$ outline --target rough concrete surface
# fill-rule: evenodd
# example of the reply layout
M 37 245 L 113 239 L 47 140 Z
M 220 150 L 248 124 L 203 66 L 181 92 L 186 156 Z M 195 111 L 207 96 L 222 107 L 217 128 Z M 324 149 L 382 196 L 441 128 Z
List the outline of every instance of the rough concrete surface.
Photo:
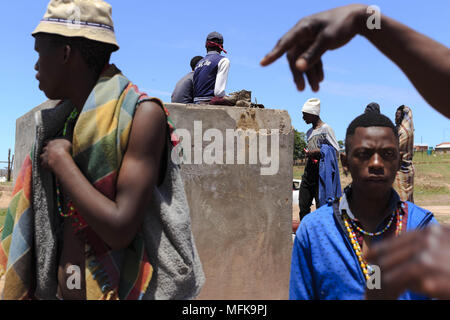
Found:
M 247 109 L 232 107 L 202 106 L 168 104 L 167 107 L 177 127 L 193 131 L 193 121 L 202 120 L 203 131 L 213 127 L 223 132 L 227 129 L 252 129 L 256 131 L 264 129 L 280 129 L 279 148 L 279 169 L 277 175 L 265 176 L 260 174 L 260 165 L 201 164 L 182 165 L 182 171 L 193 222 L 193 230 L 206 275 L 206 284 L 198 299 L 287 299 L 291 251 L 292 171 L 293 133 L 288 113 L 284 111 L 264 109 Z M 205 141 L 203 148 L 210 143 Z
M 54 107 L 58 101 L 50 100 L 38 106 L 33 109 L 21 117 L 16 120 L 16 125 L 15 144 L 13 177 L 13 181 L 15 181 L 17 177 L 25 157 L 30 151 L 34 142 L 35 132 L 35 113 L 40 110 Z
M 181 104 L 165 104 L 177 129 L 186 129 L 192 136 L 191 144 L 184 144 L 184 155 L 191 153 L 193 162 L 195 153 L 202 156 L 202 151 L 216 140 L 202 141 L 201 137 L 206 130 L 214 128 L 223 135 L 223 164 L 208 164 L 202 159 L 195 164 L 182 164 L 182 174 L 191 211 L 192 227 L 197 246 L 206 276 L 206 283 L 198 299 L 287 299 L 292 241 L 292 178 L 293 129 L 287 111 L 264 109 L 250 109 L 234 107 L 185 105 Z M 269 165 L 261 165 L 260 158 L 256 164 L 249 164 L 250 144 L 248 140 L 241 147 L 233 141 L 234 149 L 233 164 L 226 164 L 227 154 L 231 150 L 226 145 L 226 129 L 250 129 L 260 133 L 267 129 L 268 155 L 272 150 L 271 129 L 279 129 L 279 166 L 275 175 L 261 175 L 261 168 Z M 34 112 L 38 109 L 54 106 L 55 102 L 47 102 L 17 120 L 15 161 L 22 163 L 24 156 L 31 146 L 34 138 Z M 200 143 L 195 143 L 194 138 L 195 121 L 201 121 Z M 246 154 L 245 164 L 238 164 L 237 152 L 239 148 Z M 260 144 L 261 134 L 258 139 L 258 148 Z

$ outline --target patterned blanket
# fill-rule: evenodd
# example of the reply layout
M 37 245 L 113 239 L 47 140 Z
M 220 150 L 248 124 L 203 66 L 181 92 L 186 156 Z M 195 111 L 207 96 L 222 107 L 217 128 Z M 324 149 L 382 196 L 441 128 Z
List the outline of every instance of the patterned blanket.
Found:
M 395 187 L 402 201 L 407 201 L 414 202 L 413 194 L 414 190 L 414 177 L 415 171 L 413 163 L 414 131 L 412 110 L 408 107 L 404 105 L 403 112 L 403 118 L 401 123 L 398 127 L 399 145 L 400 152 L 402 153 L 402 158 L 400 170 L 397 173 L 395 183 Z
M 166 112 L 169 132 L 172 136 L 174 129 L 167 112 L 161 101 L 139 92 L 137 88 L 112 65 L 102 75 L 88 98 L 76 124 L 73 136 L 73 158 L 86 177 L 102 194 L 111 199 L 115 197 L 117 175 L 127 146 L 134 114 L 138 105 L 144 101 L 153 101 L 159 104 Z M 112 251 L 89 226 L 85 225 L 79 230 L 79 234 L 86 240 L 85 260 L 86 272 L 86 291 L 87 299 L 141 299 L 150 283 L 153 270 L 147 256 L 143 235 L 139 232 L 129 247 L 120 252 Z M 32 154 L 26 158 L 22 167 L 13 192 L 13 198 L 8 209 L 3 231 L 1 235 L 0 256 L 0 276 L 4 276 L 3 299 L 32 299 L 35 273 L 34 266 L 34 232 L 35 228 L 31 200 L 31 188 L 32 166 L 39 165 L 31 162 L 35 158 Z

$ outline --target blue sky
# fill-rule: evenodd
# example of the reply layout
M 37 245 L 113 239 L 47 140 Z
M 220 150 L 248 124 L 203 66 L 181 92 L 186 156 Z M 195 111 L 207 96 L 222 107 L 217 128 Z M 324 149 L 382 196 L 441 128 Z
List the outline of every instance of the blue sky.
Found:
M 396 108 L 403 103 L 413 109 L 415 125 L 415 142 L 434 146 L 444 141 L 450 141 L 450 122 L 429 106 L 421 97 L 400 70 L 363 38 L 358 36 L 342 49 L 325 53 L 323 59 L 326 78 L 317 94 L 309 90 L 298 92 L 293 83 L 285 56 L 267 68 L 260 67 L 259 62 L 264 55 L 271 50 L 278 39 L 302 17 L 313 13 L 349 3 L 345 1 L 290 1 L 286 0 L 270 1 L 242 1 L 228 0 L 219 4 L 211 1 L 183 1 L 109 0 L 113 8 L 113 17 L 120 50 L 112 55 L 112 61 L 142 90 L 167 102 L 176 82 L 189 71 L 189 60 L 196 55 L 204 55 L 204 43 L 207 33 L 217 31 L 224 35 L 224 45 L 231 63 L 227 92 L 244 89 L 252 91 L 252 97 L 269 108 L 287 110 L 291 117 L 293 126 L 300 131 L 306 131 L 308 127 L 301 118 L 301 107 L 308 98 L 316 97 L 322 100 L 321 118 L 334 128 L 337 138 L 343 141 L 346 128 L 350 121 L 362 112 L 368 103 L 374 101 L 380 104 L 382 112 L 393 119 Z M 15 120 L 47 99 L 39 90 L 34 70 L 37 54 L 33 49 L 34 41 L 30 34 L 44 14 L 48 0 L 26 0 L 22 1 L 2 1 L 0 6 L 3 14 L 0 24 L 0 36 L 3 44 L 0 53 L 1 87 L 0 148 L 0 161 L 7 160 L 8 148 L 14 150 Z M 449 0 L 417 1 L 404 1 L 380 0 L 368 3 L 378 5 L 382 12 L 450 47 L 450 4 Z

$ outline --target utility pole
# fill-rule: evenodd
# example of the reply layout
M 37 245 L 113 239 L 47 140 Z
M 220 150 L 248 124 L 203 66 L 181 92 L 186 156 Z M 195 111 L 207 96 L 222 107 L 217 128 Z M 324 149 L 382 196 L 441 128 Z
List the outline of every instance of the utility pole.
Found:
M 14 169 L 14 153 L 11 158 L 11 164 L 10 168 L 12 169 L 10 169 L 11 173 L 11 175 Z
M 11 166 L 12 168 L 11 163 L 11 149 L 9 149 L 8 152 L 8 160 L 7 177 L 7 181 L 10 182 L 11 180 Z

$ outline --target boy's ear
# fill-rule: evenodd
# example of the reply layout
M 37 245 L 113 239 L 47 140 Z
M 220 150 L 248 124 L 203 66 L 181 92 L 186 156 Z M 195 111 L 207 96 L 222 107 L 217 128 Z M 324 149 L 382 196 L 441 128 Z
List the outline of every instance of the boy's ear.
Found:
M 347 176 L 349 171 L 348 172 L 348 167 L 347 156 L 345 152 L 340 154 L 340 158 L 343 169 L 344 174 Z
M 69 59 L 73 53 L 71 46 L 67 45 L 65 45 L 63 51 L 64 49 L 64 63 L 67 63 Z

